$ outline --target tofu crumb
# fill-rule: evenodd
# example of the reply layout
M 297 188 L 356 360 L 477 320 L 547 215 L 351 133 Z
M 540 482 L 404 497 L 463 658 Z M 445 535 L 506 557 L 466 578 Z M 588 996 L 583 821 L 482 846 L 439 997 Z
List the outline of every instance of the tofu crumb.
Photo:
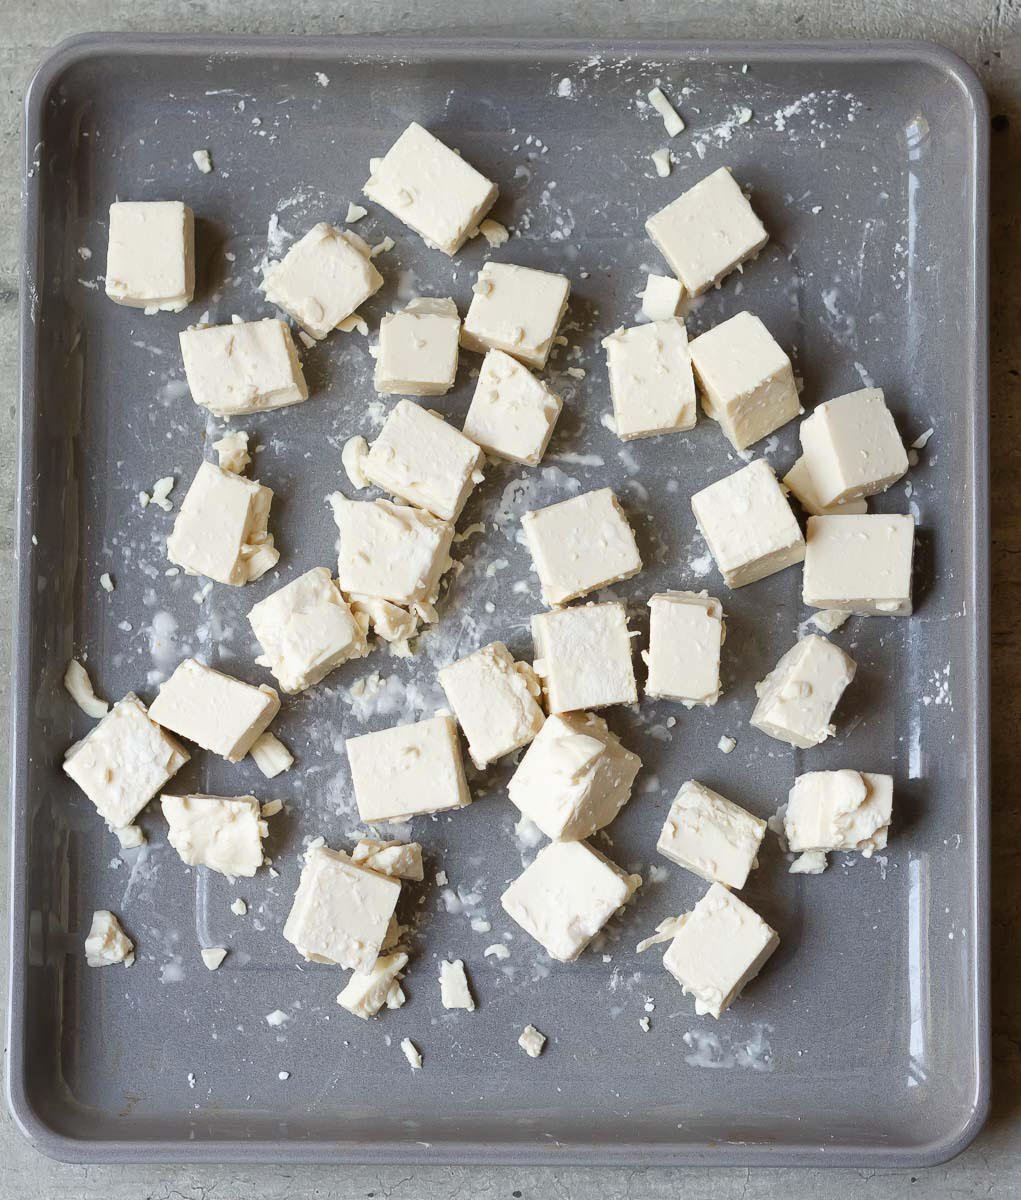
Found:
M 368 211 L 365 207 L 349 201 L 347 213 L 345 219 L 345 223 L 354 223 L 360 220 L 366 216 Z
M 146 839 L 143 831 L 140 826 L 133 824 L 113 830 L 122 849 L 134 849 L 146 844 Z
M 198 149 L 191 154 L 195 165 L 202 173 L 207 174 L 212 172 L 213 166 L 210 153 L 208 149 Z
M 285 1081 L 290 1078 L 290 1072 L 284 1070 L 278 1071 L 278 1079 L 281 1081 Z
M 510 957 L 510 949 L 503 943 L 494 943 L 484 949 L 484 957 L 492 957 L 498 960 L 504 960 Z
M 200 953 L 203 963 L 207 969 L 212 972 L 218 969 L 224 960 L 227 954 L 226 948 L 218 947 L 200 949 Z
M 437 886 L 445 886 L 449 883 L 447 874 L 445 870 L 441 870 L 436 873 L 435 882 Z
M 639 1019 L 639 1024 L 643 1032 L 649 1032 L 651 1027 L 651 1022 L 649 1016 L 644 1016 Z
M 458 959 L 451 961 L 445 960 L 440 963 L 439 983 L 443 1007 L 448 1010 L 457 1009 L 474 1012 L 476 1005 L 469 987 L 462 960 Z
M 174 476 L 168 476 L 157 480 L 153 486 L 151 495 L 146 503 L 151 503 L 156 505 L 164 511 L 169 512 L 173 510 L 173 505 L 168 498 L 175 485 Z
M 735 749 L 737 744 L 736 740 L 728 735 L 722 735 L 718 742 L 718 749 L 725 754 L 729 754 Z
M 85 667 L 73 658 L 68 664 L 63 679 L 65 689 L 78 706 L 87 716 L 98 719 L 104 717 L 109 710 L 109 704 L 95 695 L 92 682 Z
M 650 156 L 655 167 L 657 175 L 661 178 L 666 178 L 671 174 L 672 162 L 669 149 L 663 148 L 653 152 Z
M 410 1038 L 405 1037 L 400 1044 L 400 1048 L 413 1071 L 421 1069 L 422 1065 L 422 1054 Z
M 234 900 L 230 907 L 231 912 L 238 916 L 242 916 L 246 915 L 248 911 L 248 907 L 245 901 L 239 897 Z
M 271 1027 L 281 1027 L 288 1019 L 288 1014 L 279 1009 L 275 1009 L 264 1017 L 266 1021 Z
M 804 851 L 793 861 L 788 869 L 788 873 L 795 874 L 819 874 L 827 870 L 828 862 L 825 851 Z
M 665 129 L 669 137 L 674 137 L 685 129 L 685 123 L 679 114 L 663 92 L 657 85 L 648 94 L 648 101 L 663 119 Z
M 115 589 L 115 584 L 110 574 L 108 573 L 103 573 L 100 577 L 100 585 L 105 592 L 112 593 Z
M 363 466 L 369 452 L 368 442 L 361 436 L 356 436 L 349 439 L 345 444 L 342 451 L 342 464 L 352 486 L 357 489 L 367 488 L 371 483 L 364 473 Z
M 497 221 L 487 218 L 480 223 L 479 232 L 485 239 L 491 248 L 498 248 L 509 240 L 510 234 L 506 227 Z
M 523 1030 L 518 1040 L 518 1044 L 530 1058 L 537 1058 L 542 1053 L 547 1040 L 546 1036 L 536 1029 L 533 1025 L 529 1024 Z
M 395 244 L 394 240 L 389 236 L 385 236 L 381 241 L 370 249 L 370 258 L 373 258 L 382 253 L 388 252 L 394 248 Z
M 934 429 L 930 427 L 911 443 L 911 449 L 920 450 L 926 446 L 934 433 Z

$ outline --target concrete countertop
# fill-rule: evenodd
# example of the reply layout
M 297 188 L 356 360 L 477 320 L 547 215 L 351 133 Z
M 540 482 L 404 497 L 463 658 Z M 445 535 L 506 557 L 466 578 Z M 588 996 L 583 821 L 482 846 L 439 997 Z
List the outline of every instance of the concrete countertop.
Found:
M 544 1200 L 549 1196 L 615 1200 L 684 1195 L 689 1200 L 818 1195 L 827 1199 L 1016 1197 L 1021 1194 L 1021 969 L 1015 949 L 1021 940 L 1021 816 L 1010 781 L 1021 775 L 1021 622 L 1021 488 L 1021 296 L 1021 2 L 1015 0 L 698 0 L 525 0 L 514 6 L 502 0 L 414 0 L 290 0 L 285 4 L 264 0 L 5 0 L 0 29 L 0 411 L 0 617 L 0 728 L 7 729 L 10 595 L 15 499 L 14 473 L 19 269 L 21 100 L 36 62 L 57 42 L 76 33 L 101 30 L 274 34 L 379 33 L 520 36 L 667 36 L 697 38 L 920 38 L 941 42 L 975 67 L 990 94 L 992 121 L 991 390 L 993 514 L 993 1023 L 994 1093 L 991 1119 L 972 1147 L 947 1166 L 918 1171 L 550 1169 L 295 1167 L 74 1167 L 48 1161 L 29 1146 L 4 1111 L 0 1116 L 0 1197 L 122 1198 L 244 1196 L 248 1200 L 319 1195 L 343 1198 L 490 1197 Z M 7 819 L 0 823 L 0 891 L 7 891 Z M 6 778 L 7 744 L 0 751 Z

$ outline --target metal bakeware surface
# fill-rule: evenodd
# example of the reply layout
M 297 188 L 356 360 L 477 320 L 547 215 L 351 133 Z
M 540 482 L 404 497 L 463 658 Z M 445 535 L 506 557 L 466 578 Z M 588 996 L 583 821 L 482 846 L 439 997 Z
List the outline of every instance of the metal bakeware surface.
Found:
M 962 1148 L 982 1123 L 987 1098 L 987 538 L 984 98 L 966 66 L 929 45 L 448 42 L 381 40 L 224 41 L 96 36 L 59 47 L 41 68 L 28 93 L 18 612 L 14 702 L 12 964 L 8 1091 L 15 1116 L 42 1151 L 67 1159 L 909 1165 L 940 1161 Z M 562 348 L 547 373 L 567 403 L 542 468 L 491 466 L 460 521 L 462 568 L 441 605 L 441 622 L 409 660 L 378 652 L 286 704 L 275 728 L 297 754 L 297 768 L 273 781 L 197 752 L 175 785 L 287 801 L 267 844 L 277 873 L 235 883 L 180 864 L 154 806 L 143 817 L 149 847 L 124 853 L 58 768 L 64 748 L 89 726 L 60 688 L 67 658 L 84 653 L 102 695 L 152 694 L 179 657 L 195 652 L 251 681 L 266 681 L 244 616 L 251 604 L 303 570 L 333 561 L 335 533 L 324 495 L 349 488 L 339 463 L 346 438 L 373 434 L 390 403 L 374 396 L 367 340 L 338 333 L 304 354 L 313 397 L 304 405 L 238 422 L 261 446 L 252 471 L 277 491 L 271 524 L 283 553 L 278 571 L 241 591 L 165 574 L 164 540 L 174 516 L 136 500 L 159 476 L 174 474 L 176 502 L 222 426 L 193 405 L 183 381 L 176 334 L 190 322 L 272 314 L 257 288 L 260 264 L 319 219 L 343 220 L 375 156 L 414 118 L 433 130 L 501 185 L 495 214 L 516 236 L 493 252 L 478 238 L 449 261 L 372 204 L 358 232 L 396 245 L 377 259 L 387 285 L 365 308 L 370 324 L 414 294 L 453 295 L 463 313 L 477 268 L 486 257 L 566 271 L 574 288 Z M 280 933 L 308 838 L 345 845 L 357 831 L 343 738 L 430 713 L 442 704 L 436 668 L 496 636 L 530 656 L 528 617 L 542 606 L 518 532 L 521 512 L 606 482 L 616 488 L 636 527 L 646 570 L 611 592 L 626 600 L 643 637 L 647 596 L 670 587 L 711 588 L 728 611 L 723 697 L 715 708 L 689 711 L 660 701 L 608 716 L 645 764 L 632 802 L 597 845 L 646 882 L 600 943 L 570 967 L 551 963 L 501 912 L 498 895 L 536 850 L 503 792 L 511 765 L 472 778 L 473 807 L 412 824 L 428 858 L 428 883 L 408 889 L 414 948 L 406 1007 L 363 1024 L 336 1007 L 341 972 L 300 963 Z M 874 510 L 917 513 L 916 614 L 909 620 L 855 618 L 833 636 L 860 664 L 831 742 L 810 752 L 791 751 L 748 727 L 754 686 L 805 626 L 798 568 L 734 593 L 724 588 L 694 528 L 687 496 L 742 464 L 707 418 L 690 433 L 622 445 L 601 419 L 610 407 L 600 337 L 635 318 L 646 271 L 665 269 L 644 233 L 644 217 L 722 163 L 747 187 L 772 239 L 759 258 L 687 312 L 693 334 L 744 308 L 758 313 L 794 357 L 806 407 L 871 381 L 883 386 L 906 441 L 934 430 L 907 479 L 873 502 Z M 870 861 L 838 854 L 822 877 L 795 877 L 772 834 L 744 895 L 780 932 L 781 949 L 721 1021 L 703 1018 L 637 939 L 699 898 L 702 882 L 656 857 L 655 837 L 679 783 L 694 776 L 766 817 L 801 770 L 838 765 L 895 774 L 895 823 L 889 849 Z M 116 198 L 183 198 L 198 214 L 198 297 L 184 314 L 151 316 L 113 305 L 102 293 L 108 204 Z M 114 908 L 139 946 L 134 967 L 87 971 L 81 945 L 93 908 Z M 658 78 L 687 119 L 669 179 L 657 178 L 648 155 L 669 141 L 643 97 Z M 464 958 L 480 1005 L 473 1014 L 444 1012 L 435 978 L 440 957 Z M 456 421 L 466 412 L 478 358 L 464 353 L 456 389 L 431 404 Z M 796 424 L 754 448 L 782 470 L 796 457 Z M 550 1037 L 534 1062 L 515 1044 L 529 1021 Z M 411 1073 L 397 1045 L 408 1035 L 423 1049 L 424 1069 Z M 204 970 L 197 951 L 212 944 L 231 950 L 218 973 Z M 191 155 L 209 148 L 216 170 L 201 175 Z M 502 940 L 510 957 L 483 954 Z

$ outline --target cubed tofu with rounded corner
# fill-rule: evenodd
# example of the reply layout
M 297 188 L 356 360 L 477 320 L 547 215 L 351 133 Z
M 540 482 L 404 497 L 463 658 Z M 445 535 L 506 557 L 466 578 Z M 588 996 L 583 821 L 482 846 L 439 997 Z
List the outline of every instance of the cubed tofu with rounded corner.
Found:
M 648 218 L 645 229 L 689 295 L 698 296 L 719 283 L 729 273 L 757 254 L 768 241 L 768 234 L 728 168 L 723 166 L 703 179 L 668 205 Z
M 179 341 L 188 385 L 194 402 L 220 417 L 228 417 L 277 409 L 306 401 L 309 392 L 289 327 L 283 321 L 267 318 L 263 320 L 190 328 L 179 333 Z
M 893 616 L 909 616 L 912 611 L 912 565 L 915 526 L 913 517 L 904 515 L 870 514 L 810 517 L 807 522 L 805 564 L 803 578 L 803 602 L 815 608 L 847 610 L 854 613 Z
M 702 392 L 703 407 L 707 415 L 718 422 L 733 447 L 740 451 L 756 443 L 796 417 L 801 407 L 790 358 L 772 336 L 759 318 L 748 312 L 742 312 L 717 325 L 693 340 L 690 345 L 691 360 Z
M 92 802 L 109 827 L 116 830 L 128 826 L 147 804 L 190 758 L 188 752 L 150 717 L 145 706 L 134 693 L 127 693 L 85 737 L 71 746 L 65 753 L 63 769 Z
M 676 700 L 688 705 L 714 705 L 719 698 L 721 650 L 725 635 L 724 613 L 720 601 L 704 592 L 671 591 L 655 594 L 649 599 L 650 619 L 649 649 L 643 656 L 648 668 L 645 694 L 650 697 Z
M 686 329 L 682 321 L 672 318 L 628 328 L 621 327 L 601 341 L 606 353 L 616 432 L 623 441 L 690 429 L 696 424 L 696 396 Z
M 174 201 L 113 202 L 109 211 L 109 236 L 105 286 L 106 295 L 119 304 L 144 309 L 149 313 L 160 311 L 180 312 L 193 300 L 195 280 L 194 214 L 186 204 Z
M 537 465 L 544 455 L 554 427 L 562 409 L 562 399 L 512 356 L 494 348 L 486 353 L 463 427 L 463 433 L 491 456 L 527 465 Z
M 541 850 L 531 864 L 510 884 L 501 897 L 501 904 L 509 916 L 545 949 L 552 959 L 565 962 L 573 961 L 620 908 L 628 902 L 640 883 L 640 877 L 628 875 L 582 840 L 552 843 Z
M 594 709 L 616 704 L 637 703 L 637 691 L 626 612 L 623 603 L 613 601 L 555 610 L 533 615 L 532 632 L 535 654 L 533 668 L 542 681 L 549 712 L 556 713 Z
M 863 499 L 853 499 L 842 503 L 829 506 L 823 504 L 815 488 L 812 475 L 808 469 L 805 455 L 801 455 L 795 462 L 783 478 L 783 485 L 798 501 L 807 514 L 816 516 L 825 515 L 861 515 L 868 511 L 867 501 Z
M 570 283 L 566 276 L 507 263 L 487 261 L 483 266 L 473 287 L 473 296 L 462 327 L 461 343 L 466 349 L 483 354 L 492 349 L 502 350 L 532 368 L 541 369 L 545 366 L 568 302 Z
M 784 819 L 784 831 L 791 851 L 797 853 L 809 851 L 859 851 L 865 858 L 886 847 L 892 815 L 893 781 L 890 775 L 842 769 L 808 772 L 797 777 L 789 793 Z
M 267 823 L 262 819 L 260 802 L 252 796 L 224 797 L 201 794 L 176 796 L 165 793 L 161 796 L 161 807 L 168 826 L 168 841 L 186 865 L 201 865 L 230 877 L 252 877 L 263 864 L 264 857 L 262 842 L 268 831 Z
M 691 496 L 691 507 L 698 526 L 727 585 L 735 589 L 750 584 L 804 560 L 806 551 L 804 538 L 787 498 L 768 463 L 759 459 Z
M 753 867 L 766 830 L 767 823 L 713 790 L 693 779 L 682 784 L 672 804 L 657 842 L 657 851 L 672 862 L 708 881 L 739 889 L 744 886 Z
M 668 320 L 675 317 L 684 293 L 681 283 L 673 277 L 649 273 L 645 288 L 642 294 L 642 313 L 650 321 Z
M 508 785 L 508 796 L 523 815 L 535 823 L 546 836 L 554 840 L 571 841 L 585 839 L 614 820 L 631 796 L 632 785 L 641 765 L 640 757 L 626 749 L 601 718 L 589 713 L 549 716 L 522 758 Z
M 361 819 L 368 824 L 386 821 L 403 821 L 413 816 L 446 811 L 466 806 L 472 801 L 464 774 L 456 726 L 453 717 L 442 715 L 422 721 L 348 738 L 346 744 L 356 801 Z
M 817 635 L 809 635 L 799 641 L 782 656 L 768 676 L 756 685 L 757 702 L 749 723 L 771 737 L 801 749 L 807 749 L 821 744 L 836 731 L 830 722 L 838 701 L 855 676 L 856 664 L 840 647 Z
M 381 319 L 374 375 L 374 389 L 381 394 L 428 396 L 444 395 L 453 386 L 457 372 L 459 340 L 461 321 L 453 299 L 415 298 L 401 311 L 387 314 Z

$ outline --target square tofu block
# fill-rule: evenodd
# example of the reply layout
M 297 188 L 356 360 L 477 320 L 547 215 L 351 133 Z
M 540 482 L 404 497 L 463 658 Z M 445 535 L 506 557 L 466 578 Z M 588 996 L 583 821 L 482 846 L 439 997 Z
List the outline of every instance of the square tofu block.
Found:
M 252 744 L 267 727 L 279 711 L 280 705 L 277 691 L 265 685 L 255 687 L 213 669 L 193 659 L 185 659 L 162 685 L 150 709 L 151 718 L 171 731 L 232 762 L 239 762 L 248 752 Z
M 453 385 L 456 377 L 461 321 L 453 299 L 416 298 L 403 311 L 387 314 L 381 320 L 374 378 L 374 388 L 378 393 L 426 396 L 445 394 Z
M 490 350 L 484 358 L 471 404 L 462 431 L 490 455 L 527 465 L 537 465 L 542 458 L 562 408 L 562 399 L 513 357 L 500 350 Z
M 841 696 L 854 677 L 857 664 L 836 645 L 817 635 L 811 635 L 802 639 L 783 655 L 769 675 L 755 686 L 758 701 L 750 719 L 752 725 L 774 738 L 801 749 L 807 749 L 820 744 L 836 731 L 829 721 Z
M 274 674 L 283 692 L 294 695 L 318 682 L 336 667 L 349 659 L 365 656 L 368 650 L 363 631 L 327 568 L 314 568 L 255 605 L 247 617 L 264 653 L 255 660 Z
M 696 396 L 686 330 L 682 321 L 672 318 L 626 329 L 620 328 L 603 340 L 607 361 L 616 432 L 623 441 L 692 428 L 696 422 Z
M 827 507 L 863 498 L 884 491 L 907 472 L 909 465 L 906 452 L 881 389 L 865 388 L 820 404 L 800 425 L 804 467 L 811 479 L 811 486 L 821 505 Z
M 176 796 L 165 794 L 161 797 L 162 810 L 169 827 L 168 840 L 185 864 L 201 865 L 231 877 L 253 877 L 264 860 L 262 841 L 268 831 L 266 823 L 261 817 L 261 805 L 253 796 L 227 797 L 200 795 Z
M 473 287 L 473 297 L 463 324 L 460 343 L 467 349 L 481 353 L 494 349 L 502 350 L 537 370 L 545 366 L 556 334 L 567 307 L 570 283 L 566 276 L 511 264 L 488 261 L 483 266 Z
M 86 736 L 67 750 L 63 765 L 64 771 L 86 794 L 109 827 L 119 829 L 130 824 L 147 803 L 189 759 L 189 754 L 148 715 L 146 707 L 133 693 L 127 693 Z
M 427 720 L 349 738 L 346 743 L 356 800 L 362 821 L 368 824 L 385 821 L 403 821 L 415 815 L 439 812 L 466 806 L 471 800 L 464 774 L 455 722 L 450 716 L 438 716 Z
M 791 851 L 798 853 L 809 851 L 859 851 L 866 857 L 886 847 L 892 815 L 893 781 L 890 775 L 844 770 L 809 772 L 798 777 L 790 791 L 784 821 L 784 829 Z
M 714 705 L 720 696 L 720 668 L 721 648 L 725 635 L 724 614 L 719 600 L 705 593 L 673 591 L 653 595 L 648 602 L 650 613 L 650 640 L 648 653 L 643 656 L 649 668 L 645 691 L 647 696 L 678 700 L 690 706 L 694 704 Z
M 409 503 L 425 509 L 444 520 L 455 521 L 472 489 L 481 478 L 480 468 L 483 456 L 477 445 L 437 416 L 411 401 L 401 400 L 392 410 L 361 465 L 365 476 L 384 490 Z
M 105 283 L 106 294 L 117 303 L 150 311 L 182 311 L 193 298 L 195 278 L 194 217 L 191 208 L 179 202 L 115 202 L 110 207 L 109 241 Z
M 498 192 L 497 186 L 421 126 L 413 121 L 381 159 L 371 161 L 370 177 L 363 188 L 365 194 L 423 237 L 427 244 L 449 255 L 455 254 L 469 237 L 476 233 L 480 222 L 495 202 Z
M 860 515 L 868 512 L 866 499 L 852 499 L 840 504 L 829 506 L 823 504 L 815 488 L 813 477 L 808 469 L 806 456 L 802 455 L 795 462 L 783 479 L 783 484 L 795 497 L 809 515 Z
M 690 345 L 691 359 L 703 393 L 703 406 L 707 415 L 718 422 L 735 449 L 744 450 L 797 416 L 801 407 L 790 359 L 757 316 L 743 311 L 698 337 Z
M 698 526 L 726 583 L 732 588 L 741 587 L 773 574 L 805 559 L 805 542 L 788 500 L 768 463 L 760 459 L 691 496 L 691 506 Z
M 575 960 L 606 923 L 633 895 L 640 881 L 639 876 L 629 876 L 583 841 L 553 842 L 541 850 L 532 863 L 502 894 L 501 903 L 508 915 L 542 946 L 553 959 L 566 962 Z
M 549 712 L 557 713 L 598 708 L 614 704 L 632 704 L 637 702 L 637 689 L 632 661 L 631 642 L 624 605 L 617 601 L 563 609 L 537 614 L 532 619 L 532 632 L 535 654 L 533 668 L 543 681 Z
M 283 929 L 283 935 L 307 960 L 329 963 L 364 973 L 371 970 L 378 956 L 395 910 L 401 887 L 400 882 L 356 865 L 344 855 L 321 845 L 307 854 L 291 910 Z
M 266 273 L 262 287 L 268 301 L 287 313 L 313 338 L 322 339 L 382 286 L 383 279 L 369 258 L 369 248 L 360 237 L 347 231 L 341 231 L 326 223 L 319 223 L 294 244 L 281 261 L 273 265 Z
M 634 535 L 613 491 L 605 488 L 579 495 L 547 507 L 523 514 L 522 528 L 539 577 L 545 602 L 550 605 L 560 605 L 594 590 L 636 575 L 643 567 Z
M 646 287 L 642 295 L 642 312 L 651 321 L 662 321 L 675 317 L 683 295 L 683 289 L 679 281 L 672 277 L 658 275 L 649 273 L 647 277 Z
M 375 597 L 402 606 L 433 602 L 439 589 L 440 577 L 450 565 L 449 552 L 454 531 L 453 525 L 419 509 L 394 504 L 388 501 L 350 501 L 338 492 L 329 497 L 339 533 L 338 585 L 346 595 Z
M 710 882 L 720 883 L 735 889 L 743 887 L 751 870 L 756 864 L 756 857 L 766 830 L 766 823 L 716 792 L 696 781 L 692 780 L 684 783 L 673 802 L 657 843 L 657 851 L 671 861 Z
M 722 167 L 705 178 L 664 208 L 652 215 L 646 222 L 647 232 L 689 294 L 695 297 L 718 284 L 726 275 L 759 252 L 768 240 L 768 234 L 727 167 Z
M 269 318 L 264 320 L 186 329 L 179 336 L 186 377 L 194 402 L 218 416 L 227 417 L 276 409 L 306 401 L 309 393 L 289 327 L 281 321 Z
M 497 759 L 529 743 L 543 726 L 544 715 L 536 699 L 542 692 L 529 664 L 516 663 L 503 643 L 494 642 L 440 670 L 438 679 L 468 741 L 469 753 L 475 765 L 481 769 Z
M 750 980 L 754 978 L 779 944 L 778 935 L 751 908 L 719 883 L 713 883 L 694 909 L 680 919 L 680 926 L 663 959 L 664 965 L 681 985 L 684 993 L 694 997 L 696 1015 L 711 1015 L 716 1019 L 730 1006 Z
M 167 538 L 167 554 L 170 561 L 192 574 L 201 575 L 225 584 L 240 586 L 260 577 L 280 560 L 272 536 L 267 531 L 268 516 L 274 493 L 270 488 L 204 461 L 191 484 L 175 520 L 173 531 Z
M 810 517 L 807 524 L 805 564 L 803 579 L 803 600 L 806 605 L 819 608 L 836 608 L 857 613 L 906 616 L 912 612 L 911 589 L 914 523 L 912 516 L 871 514 L 858 516 L 826 516 Z
M 633 782 L 641 766 L 640 757 L 624 748 L 603 720 L 591 714 L 581 713 L 564 716 L 550 716 L 524 755 L 508 786 L 509 799 L 552 840 L 574 841 L 589 837 L 612 821 L 630 798 Z

